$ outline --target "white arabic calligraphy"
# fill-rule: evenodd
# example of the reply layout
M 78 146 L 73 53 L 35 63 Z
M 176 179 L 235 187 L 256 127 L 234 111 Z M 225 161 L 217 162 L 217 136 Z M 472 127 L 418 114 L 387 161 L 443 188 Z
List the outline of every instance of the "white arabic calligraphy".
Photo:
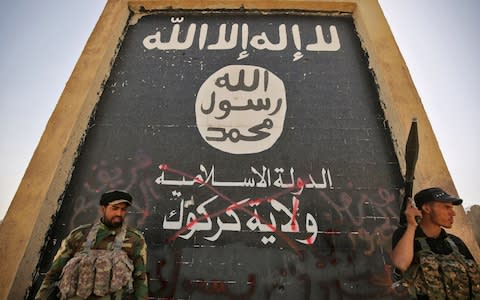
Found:
M 250 36 L 249 31 L 249 25 L 244 23 L 240 26 L 237 22 L 232 24 L 220 24 L 218 30 L 217 37 L 216 42 L 206 46 L 208 36 L 211 31 L 208 24 L 201 24 L 198 36 L 198 46 L 200 50 L 206 49 L 211 50 L 230 50 L 236 48 L 240 41 L 242 50 L 237 59 L 239 60 L 248 56 L 248 45 L 257 50 L 282 51 L 286 49 L 288 44 L 288 32 L 286 24 L 279 24 L 278 29 L 274 36 L 270 36 L 264 31 L 258 34 Z M 192 47 L 197 31 L 197 24 L 193 23 L 189 24 L 188 28 L 184 41 L 180 41 L 180 25 L 184 20 L 183 16 L 182 18 L 172 18 L 171 22 L 173 23 L 172 30 L 168 41 L 163 41 L 160 30 L 151 35 L 146 36 L 143 40 L 143 46 L 149 50 L 157 49 L 162 50 L 184 50 Z M 341 48 L 340 40 L 338 34 L 336 26 L 332 25 L 328 27 L 330 38 L 330 42 L 326 41 L 323 33 L 323 29 L 321 25 L 316 25 L 315 30 L 316 42 L 305 45 L 305 50 L 310 52 L 337 51 Z M 301 32 L 300 28 L 298 24 L 291 25 L 292 38 L 297 51 L 294 55 L 293 62 L 300 59 L 304 56 L 300 51 L 302 47 Z M 230 34 L 227 37 L 227 30 L 228 26 Z M 276 44 L 271 40 L 277 40 Z M 239 29 L 241 33 L 239 36 Z
M 217 232 L 210 236 L 202 237 L 211 242 L 218 240 L 223 231 L 240 232 L 242 228 L 240 219 L 235 210 L 246 205 L 254 208 L 250 218 L 245 223 L 246 227 L 253 232 L 269 232 L 274 233 L 278 230 L 285 232 L 301 234 L 300 227 L 297 223 L 297 212 L 300 201 L 296 196 L 292 196 L 292 211 L 275 199 L 269 199 L 268 201 L 275 211 L 284 213 L 289 218 L 288 222 L 277 227 L 277 222 L 273 213 L 269 213 L 270 222 L 265 224 L 261 221 L 266 222 L 259 215 L 256 207 L 265 202 L 259 199 L 255 199 L 247 198 L 231 204 L 223 212 L 234 222 L 228 222 L 222 221 L 220 216 L 224 214 L 215 214 L 218 227 Z M 216 195 L 207 200 L 197 207 L 196 212 L 199 216 L 192 212 L 188 214 L 184 228 L 187 233 L 177 236 L 183 239 L 189 239 L 193 236 L 195 232 L 206 231 L 211 231 L 213 223 L 211 217 L 215 215 L 207 213 L 206 207 L 220 196 Z M 305 232 L 311 235 L 305 239 L 296 239 L 297 242 L 308 245 L 312 245 L 316 240 L 318 233 L 318 226 L 316 221 L 312 214 L 307 213 L 305 219 Z M 165 229 L 179 230 L 182 226 L 183 219 L 184 201 L 180 201 L 180 216 L 178 220 L 174 221 L 167 221 L 167 216 L 164 216 L 163 227 Z M 268 237 L 264 236 L 260 239 L 264 244 L 269 243 L 273 243 L 277 240 L 271 235 Z M 177 213 L 173 211 L 169 213 L 168 220 Z
M 287 105 L 285 86 L 282 80 L 272 72 L 260 66 L 248 65 L 227 65 L 218 70 L 207 78 L 200 88 L 196 96 L 195 111 L 197 129 L 205 142 L 215 148 L 228 153 L 238 154 L 257 153 L 271 148 L 280 137 L 284 127 Z
M 166 179 L 165 171 L 162 171 L 161 175 L 154 181 L 160 185 L 175 186 L 191 186 L 196 183 L 202 186 L 206 184 L 219 187 L 252 187 L 265 188 L 273 186 L 280 188 L 290 189 L 296 187 L 297 183 L 294 173 L 295 171 L 292 166 L 289 170 L 289 182 L 285 184 L 283 176 L 285 170 L 282 168 L 273 168 L 273 174 L 278 177 L 272 182 L 272 174 L 271 169 L 263 165 L 261 171 L 252 166 L 250 168 L 251 172 L 256 176 L 237 181 L 219 181 L 215 179 L 215 166 L 212 165 L 209 172 L 205 166 L 202 163 L 199 168 L 203 175 L 201 174 L 196 175 L 193 179 L 186 179 L 184 175 L 180 180 L 176 180 Z M 333 189 L 333 185 L 331 176 L 330 169 L 321 168 L 321 173 L 322 181 L 315 180 L 311 174 L 308 174 L 309 182 L 304 184 L 301 188 L 312 189 Z

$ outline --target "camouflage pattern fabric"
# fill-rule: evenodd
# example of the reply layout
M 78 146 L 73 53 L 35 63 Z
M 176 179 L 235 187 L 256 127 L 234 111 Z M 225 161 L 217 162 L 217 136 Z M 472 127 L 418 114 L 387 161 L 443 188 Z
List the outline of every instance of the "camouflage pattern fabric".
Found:
M 132 262 L 128 258 L 125 253 L 121 251 L 117 251 L 110 260 L 113 265 L 112 268 L 112 274 L 110 283 L 111 285 L 110 290 L 115 291 L 119 290 L 128 285 L 130 289 L 132 284 L 131 279 L 131 275 L 134 268 Z
M 79 274 L 79 270 L 78 266 L 82 258 L 78 255 L 71 259 L 66 265 L 63 269 L 61 277 L 64 279 L 59 284 L 59 289 L 62 290 L 64 295 L 68 298 L 75 296 L 77 289 L 78 278 Z
M 81 259 L 78 265 L 78 279 L 76 295 L 77 295 L 85 299 L 92 294 L 95 277 L 95 263 L 96 257 L 90 252 Z M 60 291 L 64 294 L 62 290 Z
M 95 279 L 93 279 L 94 283 L 94 287 L 93 294 L 101 296 L 107 295 L 110 291 L 110 283 L 112 268 L 112 258 L 108 255 L 110 251 L 106 250 L 96 250 L 97 258 L 95 262 Z M 113 291 L 118 291 L 123 287 L 121 286 Z M 129 270 L 131 275 L 132 270 Z M 107 253 L 104 252 L 107 251 Z
M 135 229 L 128 227 L 125 234 L 125 238 L 118 244 L 122 251 L 117 251 L 124 254 L 114 254 L 110 249 L 114 248 L 115 239 L 119 234 L 121 229 L 113 229 L 109 228 L 102 223 L 98 223 L 98 231 L 91 247 L 94 252 L 105 250 L 111 255 L 110 262 L 114 270 L 115 270 L 115 263 L 122 272 L 127 269 L 131 280 L 133 274 L 133 280 L 130 285 L 124 281 L 121 283 L 117 280 L 126 280 L 117 274 L 114 280 L 115 271 L 108 271 L 108 263 L 104 263 L 109 259 L 100 258 L 99 252 L 96 254 L 95 267 L 95 272 L 89 272 L 90 276 L 98 272 L 105 274 L 108 273 L 111 280 L 106 283 L 106 280 L 99 280 L 93 285 L 91 294 L 85 298 L 72 294 L 79 286 L 73 281 L 69 280 L 70 284 L 59 282 L 60 278 L 67 273 L 69 277 L 81 278 L 78 260 L 82 255 L 87 238 L 87 235 L 93 231 L 93 227 L 91 224 L 83 225 L 73 230 L 64 240 L 53 261 L 50 269 L 47 273 L 41 287 L 37 294 L 36 299 L 60 299 L 59 287 L 66 291 L 63 299 L 103 299 L 103 297 L 94 295 L 94 293 L 103 293 L 107 288 L 112 291 L 112 284 L 118 286 L 122 286 L 120 293 L 114 293 L 115 299 L 126 295 L 130 295 L 137 299 L 148 299 L 148 289 L 146 271 L 146 244 L 142 234 Z M 69 269 L 74 267 L 78 270 L 66 272 Z M 88 280 L 87 272 L 86 274 L 83 280 Z M 106 296 L 109 300 L 112 294 Z
M 471 260 L 466 260 L 466 263 L 467 271 L 472 282 L 472 293 L 476 298 L 473 299 L 478 299 L 480 300 L 480 266 L 473 261 Z
M 75 285 L 76 280 L 76 295 L 83 299 L 87 299 L 90 295 L 103 296 L 116 292 L 127 286 L 131 289 L 132 285 L 132 280 L 133 264 L 121 247 L 126 234 L 126 225 L 124 224 L 115 238 L 112 250 L 91 250 L 93 245 L 100 225 L 97 223 L 92 228 L 89 233 L 85 242 L 83 251 L 66 264 L 70 267 L 63 271 L 59 286 L 61 294 L 65 298 L 72 294 L 72 289 Z M 78 267 L 71 267 L 68 265 L 78 263 Z M 66 285 L 68 288 L 63 290 Z M 115 277 L 111 276 L 115 273 Z M 71 283 L 66 282 L 67 280 Z
M 474 261 L 465 259 L 459 252 L 457 247 L 451 239 L 447 237 L 447 240 L 453 250 L 451 254 L 443 255 L 434 253 L 430 248 L 425 238 L 417 238 L 421 246 L 421 250 L 415 254 L 418 258 L 420 264 L 411 266 L 404 274 L 404 279 L 408 283 L 411 296 L 415 298 L 419 295 L 427 295 L 430 300 L 441 300 L 450 299 L 454 300 L 461 299 L 479 299 L 480 295 L 479 290 L 480 280 L 479 282 L 480 272 L 478 266 Z
M 79 253 L 67 263 L 63 270 L 59 284 L 59 288 L 63 297 L 69 299 L 75 296 L 85 299 L 92 294 L 99 296 L 104 296 L 113 292 L 120 290 L 125 286 L 131 286 L 131 275 L 133 271 L 133 265 L 127 255 L 122 251 L 115 252 L 110 250 L 92 250 L 91 254 L 84 252 Z M 123 272 L 124 277 L 113 276 L 113 274 Z M 117 263 L 117 267 L 113 268 L 113 261 Z M 124 261 L 128 262 L 125 265 Z M 128 265 L 128 267 L 123 266 Z

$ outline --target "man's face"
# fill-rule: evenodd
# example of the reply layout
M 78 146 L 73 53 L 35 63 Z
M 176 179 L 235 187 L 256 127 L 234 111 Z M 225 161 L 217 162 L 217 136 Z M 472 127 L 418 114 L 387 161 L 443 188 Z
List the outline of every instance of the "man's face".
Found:
M 101 206 L 101 208 L 103 216 L 103 221 L 106 225 L 110 227 L 115 228 L 122 226 L 124 220 L 127 213 L 128 205 L 125 203 L 118 203 L 116 204 L 110 204 L 107 206 Z
M 432 222 L 433 223 L 439 226 L 447 228 L 451 228 L 453 224 L 454 220 L 454 216 L 456 215 L 454 211 L 454 206 L 450 203 L 446 203 L 433 201 L 433 202 L 425 204 L 429 207 L 428 211 Z

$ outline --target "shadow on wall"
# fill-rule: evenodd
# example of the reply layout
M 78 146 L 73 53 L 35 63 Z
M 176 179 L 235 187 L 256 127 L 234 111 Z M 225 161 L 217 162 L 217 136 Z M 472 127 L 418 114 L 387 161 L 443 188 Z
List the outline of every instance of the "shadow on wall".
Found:
M 467 213 L 467 216 L 472 225 L 472 227 L 476 241 L 480 248 L 480 225 L 477 220 L 480 220 L 480 205 L 473 205 Z

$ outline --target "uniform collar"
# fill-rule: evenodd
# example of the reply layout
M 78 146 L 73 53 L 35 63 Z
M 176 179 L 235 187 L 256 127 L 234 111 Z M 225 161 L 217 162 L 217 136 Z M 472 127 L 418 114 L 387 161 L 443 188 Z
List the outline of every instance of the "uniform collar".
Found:
M 117 228 L 113 228 L 108 226 L 103 222 L 103 218 L 100 219 L 100 223 L 99 230 L 111 231 L 110 232 L 115 235 L 116 234 L 120 231 L 122 227 L 121 226 Z

